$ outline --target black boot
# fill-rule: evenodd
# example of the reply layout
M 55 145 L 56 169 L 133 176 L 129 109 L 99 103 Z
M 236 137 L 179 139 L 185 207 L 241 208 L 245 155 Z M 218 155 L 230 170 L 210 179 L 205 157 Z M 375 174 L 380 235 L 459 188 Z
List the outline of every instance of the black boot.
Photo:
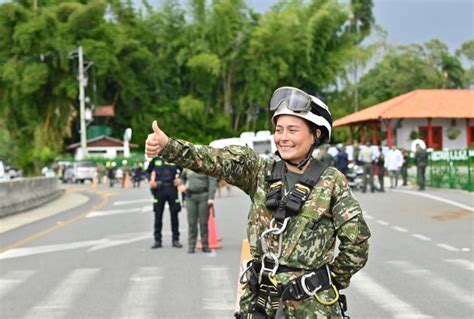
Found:
M 151 247 L 151 249 L 155 249 L 163 247 L 162 246 L 162 242 L 160 241 L 155 241 L 155 242 Z
M 181 248 L 183 247 L 178 240 L 175 240 L 174 242 L 173 240 L 172 247 L 177 248 Z
M 210 249 L 207 247 L 203 247 L 202 251 L 205 253 L 211 253 L 211 249 Z

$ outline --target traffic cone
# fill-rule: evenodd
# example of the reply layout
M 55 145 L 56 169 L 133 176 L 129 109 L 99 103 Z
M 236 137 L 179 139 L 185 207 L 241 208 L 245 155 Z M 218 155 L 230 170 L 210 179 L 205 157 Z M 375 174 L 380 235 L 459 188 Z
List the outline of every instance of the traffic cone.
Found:
M 210 212 L 208 222 L 208 234 L 209 248 L 213 249 L 217 249 L 222 248 L 221 244 L 219 243 L 216 226 L 215 223 L 215 216 L 214 207 L 212 204 L 209 208 Z

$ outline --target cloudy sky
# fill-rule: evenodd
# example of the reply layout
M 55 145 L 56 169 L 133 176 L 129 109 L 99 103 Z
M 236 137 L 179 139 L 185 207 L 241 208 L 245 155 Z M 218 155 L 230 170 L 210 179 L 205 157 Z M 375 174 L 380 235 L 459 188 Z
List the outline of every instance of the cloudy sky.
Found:
M 423 43 L 433 38 L 438 38 L 450 47 L 451 52 L 460 47 L 463 42 L 474 38 L 474 0 L 373 0 L 376 22 L 386 31 L 389 42 L 401 44 Z M 263 12 L 267 11 L 277 0 L 246 0 L 256 11 Z M 153 6 L 157 7 L 161 0 L 148 0 Z M 0 4 L 7 2 L 12 0 L 0 0 Z M 141 0 L 133 0 L 136 4 L 141 3 Z M 349 0 L 340 0 L 348 2 Z M 184 2 L 187 0 L 179 0 Z
M 399 44 L 423 43 L 433 38 L 438 38 L 448 46 L 453 53 L 463 42 L 474 38 L 474 0 L 373 0 L 374 6 L 374 14 L 377 22 L 387 33 L 388 41 Z M 263 12 L 269 9 L 276 0 L 247 0 L 250 5 L 257 11 Z

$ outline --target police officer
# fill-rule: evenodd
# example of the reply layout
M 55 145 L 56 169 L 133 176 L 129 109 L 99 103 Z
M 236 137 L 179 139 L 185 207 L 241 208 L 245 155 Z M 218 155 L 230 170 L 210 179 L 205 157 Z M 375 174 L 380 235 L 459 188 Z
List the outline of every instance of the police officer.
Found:
M 417 168 L 417 181 L 419 188 L 418 190 L 421 191 L 425 190 L 425 173 L 426 167 L 428 163 L 428 154 L 426 150 L 418 143 L 416 146 L 415 156 L 414 157 Z
M 147 171 L 150 175 L 150 179 L 149 183 L 153 197 L 153 208 L 155 216 L 154 229 L 154 237 L 155 241 L 151 248 L 154 249 L 162 247 L 162 234 L 161 236 L 163 214 L 165 202 L 168 202 L 171 216 L 172 240 L 172 246 L 176 248 L 181 248 L 182 246 L 179 241 L 179 223 L 178 214 L 181 210 L 181 206 L 178 197 L 177 185 L 179 184 L 179 180 L 177 177 L 179 174 L 179 170 L 177 166 L 166 162 L 161 158 L 158 157 L 153 159 L 149 165 Z
M 217 182 L 215 178 L 209 176 L 196 173 L 188 169 L 184 169 L 180 176 L 181 184 L 178 189 L 182 192 L 186 192 L 186 202 L 188 226 L 188 253 L 194 253 L 196 244 L 199 225 L 202 247 L 202 251 L 206 253 L 212 252 L 209 248 L 208 235 L 208 230 L 209 208 L 213 205 L 215 192 L 217 188 Z
M 152 125 L 154 133 L 150 134 L 146 141 L 146 152 L 149 157 L 159 154 L 164 158 L 197 172 L 223 179 L 240 188 L 250 196 L 252 203 L 248 218 L 248 237 L 252 259 L 241 277 L 241 283 L 245 283 L 244 292 L 240 300 L 240 312 L 235 315 L 239 318 L 341 318 L 344 314 L 344 300 L 338 291 L 348 287 L 352 276 L 365 265 L 368 258 L 368 242 L 370 231 L 362 216 L 362 210 L 352 193 L 343 174 L 336 169 L 313 159 L 311 155 L 315 147 L 331 138 L 332 120 L 328 107 L 319 99 L 293 87 L 281 87 L 274 92 L 270 102 L 270 109 L 273 113 L 272 121 L 275 126 L 274 140 L 280 160 L 264 160 L 249 148 L 233 145 L 220 149 L 200 145 L 196 146 L 186 141 L 169 138 L 154 121 Z M 340 240 L 339 251 L 335 257 L 336 237 Z

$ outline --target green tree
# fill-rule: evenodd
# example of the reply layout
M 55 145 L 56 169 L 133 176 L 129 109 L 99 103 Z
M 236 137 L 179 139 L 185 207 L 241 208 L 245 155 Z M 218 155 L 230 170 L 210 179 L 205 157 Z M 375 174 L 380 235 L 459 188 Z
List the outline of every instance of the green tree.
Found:
M 456 56 L 460 58 L 460 59 L 465 58 L 469 64 L 470 65 L 468 70 L 466 70 L 465 77 L 465 82 L 466 87 L 474 86 L 474 39 L 466 41 L 462 44 L 460 48 L 456 50 Z
M 446 46 L 438 40 L 432 40 L 423 45 L 398 46 L 394 48 L 378 63 L 363 76 L 359 83 L 359 89 L 362 100 L 362 105 L 365 107 L 370 106 L 416 89 L 457 88 L 463 88 L 463 70 L 458 59 L 448 54 Z

